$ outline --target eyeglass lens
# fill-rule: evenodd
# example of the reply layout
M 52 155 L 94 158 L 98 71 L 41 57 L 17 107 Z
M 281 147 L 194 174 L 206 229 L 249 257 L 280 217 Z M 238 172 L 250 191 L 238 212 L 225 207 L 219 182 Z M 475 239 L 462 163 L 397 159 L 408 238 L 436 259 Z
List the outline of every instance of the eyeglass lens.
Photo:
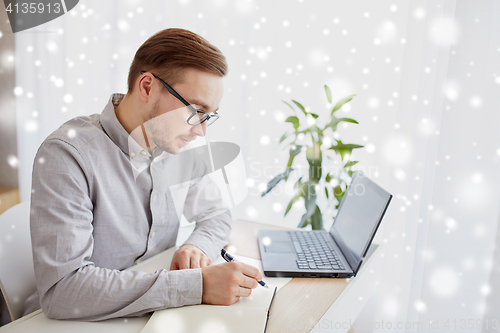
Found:
M 207 127 L 208 126 L 214 122 L 217 118 L 216 116 L 210 116 L 210 120 L 208 114 L 200 112 L 198 112 L 190 117 L 188 121 L 189 124 L 194 125 L 198 125 L 202 123 L 202 122 L 206 122 Z

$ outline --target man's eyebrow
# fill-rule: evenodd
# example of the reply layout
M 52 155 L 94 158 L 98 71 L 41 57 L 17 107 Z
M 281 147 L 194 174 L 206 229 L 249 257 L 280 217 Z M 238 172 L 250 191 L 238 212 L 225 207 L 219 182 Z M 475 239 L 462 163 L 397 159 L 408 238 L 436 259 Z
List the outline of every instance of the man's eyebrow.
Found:
M 201 101 L 202 100 L 194 99 L 190 99 L 191 104 L 195 104 L 201 106 L 203 108 L 208 110 L 208 106 Z
M 211 109 L 205 104 L 205 103 L 201 101 L 196 99 L 193 99 L 189 101 L 193 104 L 194 104 L 198 105 L 204 109 L 207 110 Z M 218 111 L 218 109 L 214 111 L 214 112 Z

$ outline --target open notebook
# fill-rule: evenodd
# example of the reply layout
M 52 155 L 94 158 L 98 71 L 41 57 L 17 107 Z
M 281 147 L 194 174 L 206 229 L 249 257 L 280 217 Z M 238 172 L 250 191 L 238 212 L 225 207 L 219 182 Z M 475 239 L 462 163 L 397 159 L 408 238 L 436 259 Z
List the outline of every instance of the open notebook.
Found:
M 260 286 L 253 290 L 250 297 L 241 297 L 238 302 L 230 306 L 196 305 L 167 309 L 155 312 L 140 333 L 178 333 L 195 332 L 200 333 L 225 332 L 252 333 L 265 331 L 270 309 L 277 287 L 269 285 L 269 290 Z
M 269 289 L 259 286 L 253 290 L 250 297 L 241 297 L 235 304 L 228 306 L 218 306 L 202 304 L 162 310 L 155 312 L 144 327 L 141 333 L 209 333 L 216 332 L 224 333 L 231 332 L 246 333 L 265 332 L 271 304 L 278 289 L 283 287 L 292 278 L 274 278 L 263 277 Z M 164 267 L 169 267 L 175 249 L 173 248 L 162 253 L 160 258 L 153 260 L 149 259 L 131 269 L 152 272 L 158 269 L 160 261 Z M 246 263 L 258 268 L 262 272 L 261 260 L 235 255 L 238 261 Z M 226 263 L 222 258 L 218 257 L 213 264 Z

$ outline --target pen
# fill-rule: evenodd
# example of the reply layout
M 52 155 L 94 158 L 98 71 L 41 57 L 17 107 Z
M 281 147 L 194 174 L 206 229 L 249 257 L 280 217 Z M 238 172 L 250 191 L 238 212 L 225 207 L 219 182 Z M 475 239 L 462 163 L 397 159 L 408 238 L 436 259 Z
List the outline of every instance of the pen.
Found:
M 221 252 L 221 256 L 228 262 L 237 261 L 235 258 L 224 249 L 222 249 Z M 268 288 L 268 285 L 263 281 L 258 281 L 258 283 L 262 286 L 266 288 Z

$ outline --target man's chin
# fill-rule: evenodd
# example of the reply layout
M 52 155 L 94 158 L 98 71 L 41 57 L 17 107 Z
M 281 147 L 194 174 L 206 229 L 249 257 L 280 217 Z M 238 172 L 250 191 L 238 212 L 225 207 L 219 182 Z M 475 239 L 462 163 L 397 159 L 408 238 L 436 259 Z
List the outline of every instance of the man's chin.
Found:
M 175 155 L 179 153 L 180 151 L 181 153 L 182 148 L 174 148 L 176 149 L 171 149 L 167 150 L 167 152 L 173 155 Z
M 160 149 L 170 154 L 172 154 L 174 155 L 180 152 L 182 147 L 178 147 L 164 146 L 158 146 Z
M 185 146 L 187 146 L 187 144 L 185 140 L 180 140 L 180 143 L 173 141 L 168 145 L 158 145 L 158 147 L 162 149 L 162 150 L 174 155 L 177 154 L 182 151 Z

